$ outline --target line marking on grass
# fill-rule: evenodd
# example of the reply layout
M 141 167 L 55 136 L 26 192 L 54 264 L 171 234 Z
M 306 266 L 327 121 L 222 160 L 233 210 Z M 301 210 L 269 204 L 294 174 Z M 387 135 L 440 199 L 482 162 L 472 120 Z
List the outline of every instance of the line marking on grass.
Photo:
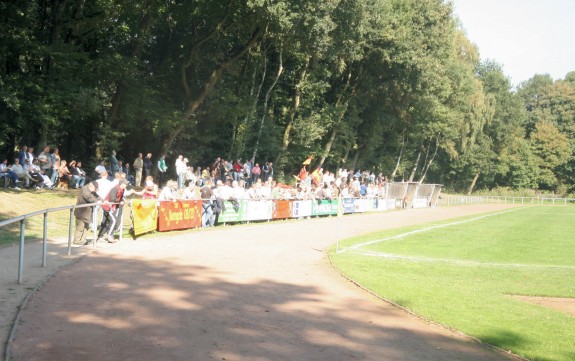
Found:
M 470 222 L 478 220 L 511 212 L 516 211 L 522 209 L 527 209 L 524 207 L 516 208 L 495 213 L 481 216 L 470 219 L 448 223 L 416 230 L 404 233 L 394 236 L 376 240 L 366 242 L 355 245 L 343 249 L 339 252 L 346 252 L 349 250 L 354 250 L 370 245 L 386 241 L 394 240 L 402 238 L 411 235 L 436 229 Z
M 571 269 L 575 270 L 575 266 L 561 265 L 549 265 L 531 264 L 509 263 L 501 263 L 485 262 L 468 260 L 448 259 L 424 257 L 407 256 L 390 254 L 391 253 L 377 252 L 372 252 L 368 251 L 366 252 L 348 252 L 352 254 L 374 257 L 378 257 L 397 260 L 403 260 L 417 262 L 430 262 L 445 263 L 466 266 L 483 266 L 492 267 L 515 268 L 533 268 L 556 269 Z

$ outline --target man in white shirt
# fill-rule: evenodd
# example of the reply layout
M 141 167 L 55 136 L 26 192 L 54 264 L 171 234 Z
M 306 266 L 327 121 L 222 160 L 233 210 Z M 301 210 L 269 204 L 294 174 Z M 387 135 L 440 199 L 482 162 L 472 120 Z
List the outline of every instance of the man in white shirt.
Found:
M 180 189 L 184 188 L 185 178 L 186 180 L 187 164 L 187 159 L 188 158 L 184 159 L 183 155 L 179 155 L 175 162 L 175 167 L 178 179 L 178 189 Z
M 105 169 L 99 173 L 100 178 L 95 181 L 98 183 L 98 188 L 97 193 L 100 198 L 105 199 L 111 189 L 114 185 L 109 179 L 108 181 L 108 174 L 106 170 Z

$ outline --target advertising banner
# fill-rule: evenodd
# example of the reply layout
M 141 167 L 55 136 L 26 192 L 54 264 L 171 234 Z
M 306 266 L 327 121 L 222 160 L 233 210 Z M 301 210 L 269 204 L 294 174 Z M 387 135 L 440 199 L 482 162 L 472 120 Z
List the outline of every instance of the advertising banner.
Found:
M 372 210 L 373 210 L 373 199 L 356 199 L 355 202 L 355 212 L 366 212 Z
M 429 206 L 429 198 L 427 197 L 421 197 L 419 198 L 414 198 L 413 202 L 412 203 L 412 208 L 425 208 Z
M 342 198 L 344 214 L 348 214 L 356 212 L 355 211 L 355 199 L 351 198 Z
M 202 208 L 200 200 L 186 200 L 184 201 L 165 201 L 159 202 L 158 227 L 158 231 L 163 231 L 192 228 L 201 226 L 201 220 Z
M 217 221 L 218 224 L 223 223 L 232 223 L 244 221 L 245 216 L 247 200 L 240 200 L 238 201 L 225 201 L 224 204 L 225 211 L 222 211 L 219 215 Z
M 312 216 L 337 215 L 338 207 L 338 200 L 313 200 L 312 203 Z
M 311 216 L 312 212 L 312 201 L 310 200 L 304 200 L 302 201 L 293 201 L 293 205 L 292 211 L 294 219 L 295 218 L 307 217 Z
M 247 203 L 247 206 L 244 220 L 248 221 L 263 220 L 267 220 L 272 218 L 272 213 L 273 201 L 269 200 L 254 200 Z
M 157 229 L 158 214 L 156 200 L 141 200 L 137 199 L 132 201 L 132 215 L 134 231 L 134 236 L 137 236 Z
M 291 218 L 292 216 L 292 206 L 293 202 L 288 200 L 274 200 L 273 203 L 272 218 L 275 219 L 280 219 Z

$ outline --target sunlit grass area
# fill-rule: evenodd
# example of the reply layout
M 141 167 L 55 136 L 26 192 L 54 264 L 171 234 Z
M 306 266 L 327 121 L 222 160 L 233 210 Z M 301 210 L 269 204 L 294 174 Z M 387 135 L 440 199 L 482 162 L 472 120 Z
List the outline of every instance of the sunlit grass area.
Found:
M 534 360 L 575 360 L 575 316 L 566 312 L 557 311 L 516 299 L 513 295 L 541 296 L 575 298 L 575 206 L 535 206 L 445 222 L 376 233 L 343 241 L 340 245 L 342 252 L 336 253 L 334 248 L 331 253 L 334 264 L 346 275 L 377 294 L 422 316 L 480 339 L 485 342 Z

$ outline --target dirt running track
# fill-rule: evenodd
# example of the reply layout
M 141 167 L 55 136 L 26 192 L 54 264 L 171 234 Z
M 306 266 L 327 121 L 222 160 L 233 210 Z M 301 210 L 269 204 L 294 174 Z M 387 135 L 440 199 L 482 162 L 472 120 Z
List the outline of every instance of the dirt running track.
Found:
M 22 313 L 11 348 L 13 360 L 29 361 L 182 360 L 208 361 L 212 360 L 245 361 L 432 360 L 511 360 L 515 358 L 441 327 L 427 322 L 374 297 L 346 280 L 331 267 L 324 250 L 336 240 L 337 217 L 317 219 L 222 227 L 176 235 L 162 235 L 154 239 L 126 240 L 117 246 L 102 248 L 61 269 L 32 296 Z M 490 205 L 414 210 L 346 216 L 341 219 L 341 236 L 346 237 L 379 229 L 396 227 L 506 208 L 502 205 Z

